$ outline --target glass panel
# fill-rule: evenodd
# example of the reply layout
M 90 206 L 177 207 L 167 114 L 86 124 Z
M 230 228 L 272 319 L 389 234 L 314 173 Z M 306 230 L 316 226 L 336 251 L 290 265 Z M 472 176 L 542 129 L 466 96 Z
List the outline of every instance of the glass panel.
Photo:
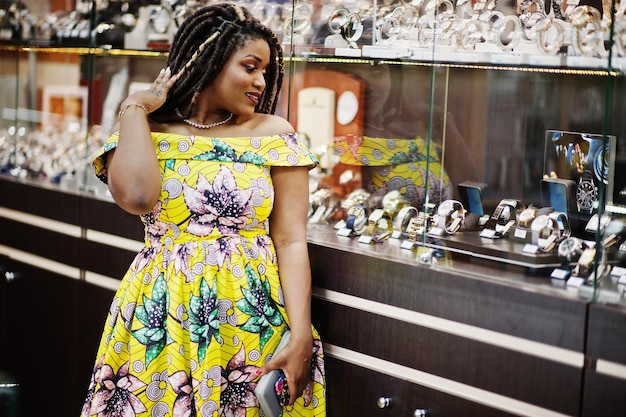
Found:
M 422 233 L 414 237 L 418 254 L 415 260 L 458 268 L 489 261 L 525 274 L 548 276 L 563 265 L 557 249 L 568 233 L 584 240 L 587 246 L 606 244 L 606 231 L 597 232 L 587 224 L 594 214 L 602 214 L 608 201 L 610 210 L 623 211 L 626 192 L 619 173 L 624 161 L 622 118 L 613 117 L 623 111 L 622 49 L 618 39 L 612 49 L 609 41 L 612 22 L 607 10 L 571 7 L 570 3 L 544 10 L 542 2 L 524 1 L 518 4 L 487 2 L 422 2 L 351 3 L 333 4 L 313 26 L 327 32 L 309 39 L 292 36 L 288 98 L 281 108 L 323 161 L 312 188 L 331 189 L 312 193 L 312 224 L 325 219 L 317 204 L 336 194 L 345 207 L 336 218 L 325 218 L 333 226 L 340 217 L 339 232 L 364 243 L 376 242 L 376 235 L 364 240 L 367 221 L 356 234 L 346 209 L 353 202 L 346 196 L 360 186 L 370 193 L 369 212 L 383 206 L 383 197 L 395 189 L 418 211 L 429 212 L 430 223 L 423 227 L 419 217 L 414 222 Z M 528 219 L 518 222 L 517 218 L 527 206 L 546 211 L 551 207 L 567 213 L 568 221 L 553 214 L 553 237 L 541 235 L 548 229 L 533 230 Z M 345 74 L 362 81 L 356 100 L 340 101 L 346 87 L 333 86 Z M 584 287 L 597 288 L 592 266 L 570 262 L 565 269 L 580 276 Z M 356 10 L 365 29 L 353 46 L 346 37 L 355 26 L 348 16 Z M 596 195 L 592 208 L 583 208 L 585 179 L 590 171 L 594 179 L 587 191 Z M 564 158 L 555 154 L 569 148 L 577 155 L 566 154 L 572 172 L 556 169 Z M 597 251 L 596 262 L 615 259 L 616 248 Z M 384 214 L 375 231 L 381 240 L 386 238 Z M 613 32 L 620 33 L 624 13 L 620 13 Z M 401 241 L 408 239 L 406 231 L 392 230 Z M 455 219 L 462 216 L 457 201 L 463 205 L 464 223 Z M 354 121 L 351 125 L 341 125 L 341 117 Z M 393 243 L 383 241 L 375 250 Z
M 625 23 L 623 2 L 616 2 L 613 16 L 607 2 L 593 2 L 521 0 L 517 2 L 420 0 L 318 2 L 306 0 L 292 2 L 251 0 L 241 2 L 274 31 L 284 46 L 286 74 L 277 113 L 289 120 L 322 162 L 311 178 L 311 228 L 335 226 L 334 233 L 347 235 L 345 242 L 364 242 L 372 253 L 491 275 L 481 263 L 546 276 L 563 265 L 557 249 L 563 239 L 563 218 L 548 222 L 556 233 L 532 229 L 532 210 L 522 216 L 522 208 L 551 206 L 567 212 L 572 235 L 598 247 L 592 264 L 579 266 L 592 271 L 606 261 L 616 262 L 620 242 L 611 244 L 607 221 L 588 222 L 595 217 L 623 219 L 626 206 L 626 181 L 620 173 L 626 163 L 624 113 Z M 60 183 L 66 188 L 107 195 L 88 170 L 89 157 L 111 131 L 121 100 L 132 90 L 146 85 L 165 64 L 166 51 L 181 18 L 207 1 L 99 2 L 80 0 L 68 11 L 64 1 L 30 3 L 29 13 L 6 9 L 0 22 L 1 53 L 0 80 L 3 84 L 1 168 L 12 175 L 43 178 Z M 352 206 L 365 205 L 370 215 L 378 207 L 380 219 L 348 215 Z M 594 293 L 601 282 L 585 272 L 580 281 Z M 396 218 L 402 205 L 413 207 L 404 223 Z M 567 273 L 574 272 L 578 261 L 567 262 Z M 585 194 L 597 203 L 584 209 Z M 547 238 L 562 233 L 553 243 Z

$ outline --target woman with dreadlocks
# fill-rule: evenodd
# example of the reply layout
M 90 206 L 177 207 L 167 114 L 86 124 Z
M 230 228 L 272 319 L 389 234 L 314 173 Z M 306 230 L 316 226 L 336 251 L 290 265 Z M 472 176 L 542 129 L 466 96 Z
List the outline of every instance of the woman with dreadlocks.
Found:
M 283 369 L 291 396 L 284 409 L 284 416 L 325 416 L 324 368 L 321 342 L 310 320 L 311 279 L 305 232 L 308 201 L 308 170 L 318 162 L 298 140 L 290 123 L 273 114 L 283 77 L 281 47 L 274 34 L 242 8 L 232 4 L 214 4 L 197 10 L 181 25 L 173 41 L 167 64 L 148 90 L 132 94 L 123 101 L 114 132 L 94 161 L 95 172 L 108 186 L 117 204 L 128 212 L 140 215 L 146 230 L 145 248 L 138 254 L 123 279 L 111 305 L 82 416 L 118 417 L 133 416 L 260 416 L 259 404 L 254 392 L 259 377 L 275 369 Z M 292 337 L 284 348 L 273 354 L 286 328 Z

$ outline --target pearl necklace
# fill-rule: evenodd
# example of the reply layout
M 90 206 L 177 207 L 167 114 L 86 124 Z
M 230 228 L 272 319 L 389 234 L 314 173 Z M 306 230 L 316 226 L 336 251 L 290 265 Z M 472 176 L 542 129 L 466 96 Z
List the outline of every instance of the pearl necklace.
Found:
M 182 118 L 183 121 L 189 125 L 199 129 L 208 129 L 222 125 L 228 122 L 232 119 L 234 113 L 230 113 L 227 118 L 221 121 L 216 122 L 209 124 L 203 124 L 197 123 L 188 119 L 184 118 L 178 108 L 177 109 L 176 107 L 175 112 L 178 117 Z

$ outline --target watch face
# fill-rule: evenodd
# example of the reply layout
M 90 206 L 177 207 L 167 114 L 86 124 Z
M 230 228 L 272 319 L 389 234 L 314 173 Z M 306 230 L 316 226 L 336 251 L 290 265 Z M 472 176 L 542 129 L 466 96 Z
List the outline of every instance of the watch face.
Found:
M 594 204 L 597 200 L 597 191 L 595 186 L 590 180 L 585 180 L 578 184 L 576 197 L 579 205 L 581 209 L 587 210 L 591 210 L 594 206 Z
M 577 243 L 576 239 L 572 238 L 567 238 L 569 239 L 566 239 L 560 244 L 559 249 L 559 253 L 563 252 L 565 254 L 570 252 L 577 247 Z
M 514 215 L 514 209 L 512 206 L 508 205 L 504 205 L 497 219 L 497 224 L 500 225 L 504 225 L 508 223 Z
M 368 221 L 377 222 L 383 217 L 384 213 L 385 212 L 381 209 L 375 209 L 371 214 Z
M 150 17 L 150 22 L 152 27 L 157 33 L 161 34 L 165 34 L 169 27 L 171 20 L 171 13 L 165 7 L 159 7 L 152 10 Z
M 578 254 L 579 254 L 582 249 L 581 242 L 576 238 L 572 237 L 566 239 L 561 242 L 558 248 L 558 255 L 570 261 Z
M 520 222 L 524 222 L 526 223 L 531 221 L 535 216 L 536 210 L 532 209 L 526 209 L 520 213 L 519 218 Z
M 531 230 L 538 232 L 541 231 L 548 226 L 550 219 L 548 215 L 541 215 L 537 217 L 534 220 L 531 225 Z
M 438 214 L 442 216 L 446 216 L 452 212 L 453 210 L 453 205 L 451 201 L 447 200 L 440 204 L 438 210 Z

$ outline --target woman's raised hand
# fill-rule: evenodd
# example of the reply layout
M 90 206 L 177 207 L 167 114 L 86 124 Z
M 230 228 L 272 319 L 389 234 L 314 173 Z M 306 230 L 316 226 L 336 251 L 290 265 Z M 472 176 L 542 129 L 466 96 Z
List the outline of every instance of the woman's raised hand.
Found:
M 177 80 L 178 74 L 172 75 L 169 67 L 161 70 L 151 85 L 148 89 L 136 92 L 128 96 L 124 101 L 124 103 L 136 103 L 141 105 L 146 109 L 147 113 L 150 113 L 162 106 L 165 101 L 169 90 Z

